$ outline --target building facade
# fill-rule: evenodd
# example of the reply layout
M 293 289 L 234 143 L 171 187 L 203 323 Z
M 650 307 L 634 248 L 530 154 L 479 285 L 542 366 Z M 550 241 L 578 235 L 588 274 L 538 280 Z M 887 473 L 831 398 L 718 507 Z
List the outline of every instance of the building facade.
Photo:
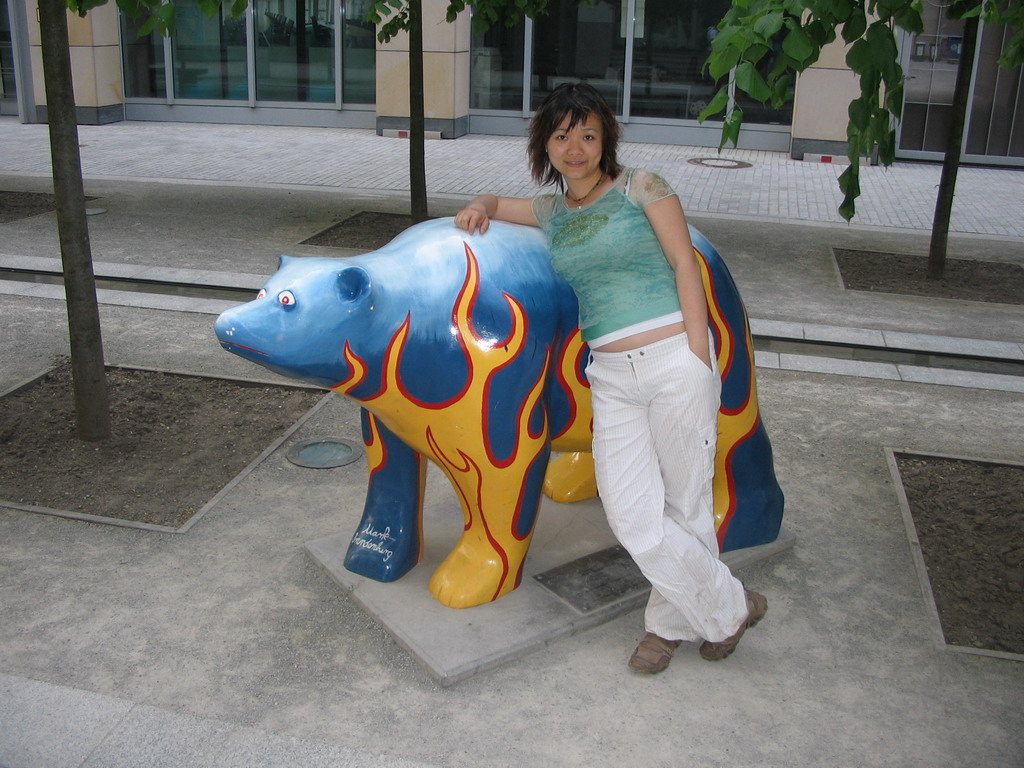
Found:
M 151 120 L 352 127 L 392 134 L 408 126 L 408 51 L 405 36 L 381 45 L 366 18 L 371 0 L 252 0 L 242 17 L 202 15 L 195 0 L 176 0 L 179 27 L 172 38 L 138 34 L 139 24 L 121 15 L 113 2 L 90 11 L 86 18 L 69 15 L 69 34 L 80 123 L 99 124 L 123 120 Z M 718 23 L 730 0 L 598 0 L 581 7 L 571 0 L 552 0 L 548 15 L 510 28 L 499 24 L 485 34 L 473 33 L 468 12 L 450 24 L 443 21 L 447 0 L 424 0 L 425 126 L 432 137 L 453 138 L 467 134 L 524 135 L 531 113 L 549 91 L 562 82 L 585 79 L 601 91 L 620 117 L 628 141 L 718 147 L 721 124 L 696 121 L 716 87 L 702 70 Z M 745 115 L 740 147 L 788 152 L 797 159 L 807 154 L 844 155 L 848 104 L 858 93 L 857 81 L 845 64 L 843 46 L 834 44 L 798 79 L 793 98 L 777 110 L 739 97 Z M 940 5 L 925 4 L 926 32 L 902 40 L 903 66 L 908 75 L 904 116 L 899 126 L 898 158 L 942 159 L 961 41 L 959 24 L 947 20 Z M 1001 69 L 994 63 L 1006 44 L 1004 28 L 984 28 L 979 43 L 964 148 L 965 161 L 1024 167 L 1024 82 L 1020 69 Z M 35 0 L 0 0 L 0 114 L 17 115 L 26 123 L 46 120 Z

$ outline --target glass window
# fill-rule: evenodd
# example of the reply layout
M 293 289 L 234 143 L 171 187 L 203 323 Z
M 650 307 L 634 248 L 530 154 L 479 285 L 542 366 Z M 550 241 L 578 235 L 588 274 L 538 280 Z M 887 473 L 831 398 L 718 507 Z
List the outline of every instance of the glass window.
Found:
M 737 90 L 736 95 L 736 105 L 742 109 L 744 123 L 792 125 L 793 92 L 792 87 L 795 82 L 795 73 L 790 69 L 792 79 L 790 83 L 791 88 L 789 97 L 785 103 L 777 109 L 773 108 L 770 102 L 763 103 Z M 776 64 L 778 54 L 781 50 L 782 41 L 788 30 L 784 27 L 773 39 L 773 49 L 758 63 L 757 68 L 761 75 L 766 77 Z
M 155 32 L 139 38 L 138 29 L 144 21 L 143 16 L 135 20 L 121 14 L 122 50 L 126 97 L 147 98 L 166 98 L 166 74 L 163 37 Z
M 729 7 L 729 0 L 714 0 L 700 3 L 689 0 L 636 0 L 633 32 L 634 38 L 631 98 L 631 116 L 695 119 L 707 105 L 716 90 L 715 82 L 702 72 L 715 32 L 715 27 Z M 624 11 L 627 0 L 621 0 Z
M 924 31 L 912 37 L 910 47 L 910 59 L 905 87 L 905 99 L 901 125 L 899 145 L 903 150 L 943 151 L 950 128 L 953 95 L 962 41 L 963 22 L 947 19 L 943 8 L 926 3 L 924 7 Z
M 970 107 L 965 153 L 997 157 L 1024 157 L 1024 131 L 1020 128 L 1024 123 L 1024 67 L 1005 68 L 998 66 L 998 59 L 1009 43 L 1010 30 L 1002 25 L 986 25 L 979 39 L 973 100 Z
M 471 49 L 471 61 L 470 82 L 471 86 L 470 107 L 476 109 L 496 109 L 521 111 L 523 106 L 523 81 L 525 34 L 525 25 L 521 23 L 511 28 L 497 22 L 484 34 L 474 33 Z
M 376 99 L 375 86 L 375 48 L 376 42 L 374 25 L 366 20 L 371 7 L 371 0 L 344 0 L 344 31 L 342 42 L 343 101 L 347 103 L 374 104 Z
M 16 94 L 13 48 L 13 39 L 7 0 L 0 0 L 0 99 L 14 99 Z
M 549 7 L 548 15 L 539 17 L 534 26 L 532 87 L 532 108 L 536 109 L 552 89 L 565 82 L 586 81 L 599 91 L 616 113 L 622 113 L 625 52 L 625 38 L 621 24 L 624 2 L 620 0 L 593 0 L 592 5 L 577 6 L 574 0 L 555 0 Z
M 176 0 L 177 12 L 177 31 L 173 39 L 174 85 L 175 94 L 178 98 L 191 99 L 248 100 L 248 80 L 246 59 L 247 41 L 245 18 L 232 18 L 229 9 L 221 4 L 216 15 L 208 17 L 201 12 L 194 0 Z
M 268 101 L 306 102 L 335 102 L 334 21 L 334 6 L 329 0 L 322 2 L 302 0 L 256 0 L 253 5 L 256 23 L 256 99 Z

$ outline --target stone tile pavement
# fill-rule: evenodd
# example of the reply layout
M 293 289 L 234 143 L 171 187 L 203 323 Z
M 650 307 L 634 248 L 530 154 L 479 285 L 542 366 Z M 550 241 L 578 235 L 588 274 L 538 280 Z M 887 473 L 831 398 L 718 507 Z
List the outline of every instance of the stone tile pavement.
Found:
M 367 130 L 266 126 L 127 122 L 79 128 L 84 175 L 90 178 L 196 181 L 238 184 L 273 184 L 397 192 L 408 191 L 407 146 L 402 139 L 379 137 Z M 837 211 L 841 197 L 836 180 L 845 167 L 829 163 L 793 161 L 785 153 L 728 149 L 719 154 L 712 148 L 628 143 L 622 146 L 621 158 L 626 165 L 642 165 L 661 172 L 678 192 L 689 214 L 754 217 L 766 220 L 844 224 Z M 455 140 L 426 142 L 427 191 L 435 195 L 470 196 L 487 192 L 510 196 L 530 196 L 537 191 L 525 167 L 525 139 L 468 135 Z M 891 167 L 862 167 L 858 213 L 850 226 L 930 231 L 940 167 L 933 163 L 900 162 Z M 967 167 L 960 169 L 951 232 L 1005 238 L 1024 238 L 1024 170 Z M 0 118 L 0 173 L 49 176 L 48 132 L 45 125 L 22 125 L 13 118 Z M 727 169 L 691 164 L 690 159 L 727 158 L 752 164 L 749 168 Z

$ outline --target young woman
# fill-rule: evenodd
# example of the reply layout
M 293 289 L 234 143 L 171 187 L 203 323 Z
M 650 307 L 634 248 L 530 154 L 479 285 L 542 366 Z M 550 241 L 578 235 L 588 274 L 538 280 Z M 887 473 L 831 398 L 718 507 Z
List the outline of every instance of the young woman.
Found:
M 640 169 L 624 169 L 615 158 L 620 130 L 611 110 L 595 89 L 585 84 L 566 84 L 555 89 L 543 102 L 531 123 L 528 150 L 533 177 L 541 184 L 555 184 L 560 193 L 525 199 L 479 196 L 455 216 L 455 224 L 469 232 L 486 233 L 490 219 L 541 227 L 549 236 L 552 267 L 572 286 L 579 300 L 580 329 L 592 352 L 586 372 L 591 388 L 594 418 L 593 452 L 600 496 L 613 532 L 653 586 L 645 615 L 646 632 L 629 661 L 630 668 L 650 674 L 664 670 L 681 641 L 701 641 L 700 654 L 711 661 L 727 657 L 735 648 L 743 632 L 766 614 L 767 600 L 743 587 L 720 560 L 713 518 L 712 484 L 721 383 L 709 332 L 705 293 L 679 198 L 659 175 Z

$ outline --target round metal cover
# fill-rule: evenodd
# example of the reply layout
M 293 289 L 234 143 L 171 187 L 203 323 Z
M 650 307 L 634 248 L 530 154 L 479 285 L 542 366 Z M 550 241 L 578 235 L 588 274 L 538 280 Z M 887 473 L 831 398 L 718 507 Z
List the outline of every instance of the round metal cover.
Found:
M 748 168 L 752 167 L 751 163 L 727 158 L 715 157 L 710 158 L 690 158 L 687 162 L 691 164 L 707 167 L 726 170 Z
M 350 439 L 335 437 L 318 437 L 300 441 L 289 448 L 286 454 L 287 459 L 294 464 L 302 467 L 319 469 L 340 467 L 356 461 L 362 453 L 362 445 Z

